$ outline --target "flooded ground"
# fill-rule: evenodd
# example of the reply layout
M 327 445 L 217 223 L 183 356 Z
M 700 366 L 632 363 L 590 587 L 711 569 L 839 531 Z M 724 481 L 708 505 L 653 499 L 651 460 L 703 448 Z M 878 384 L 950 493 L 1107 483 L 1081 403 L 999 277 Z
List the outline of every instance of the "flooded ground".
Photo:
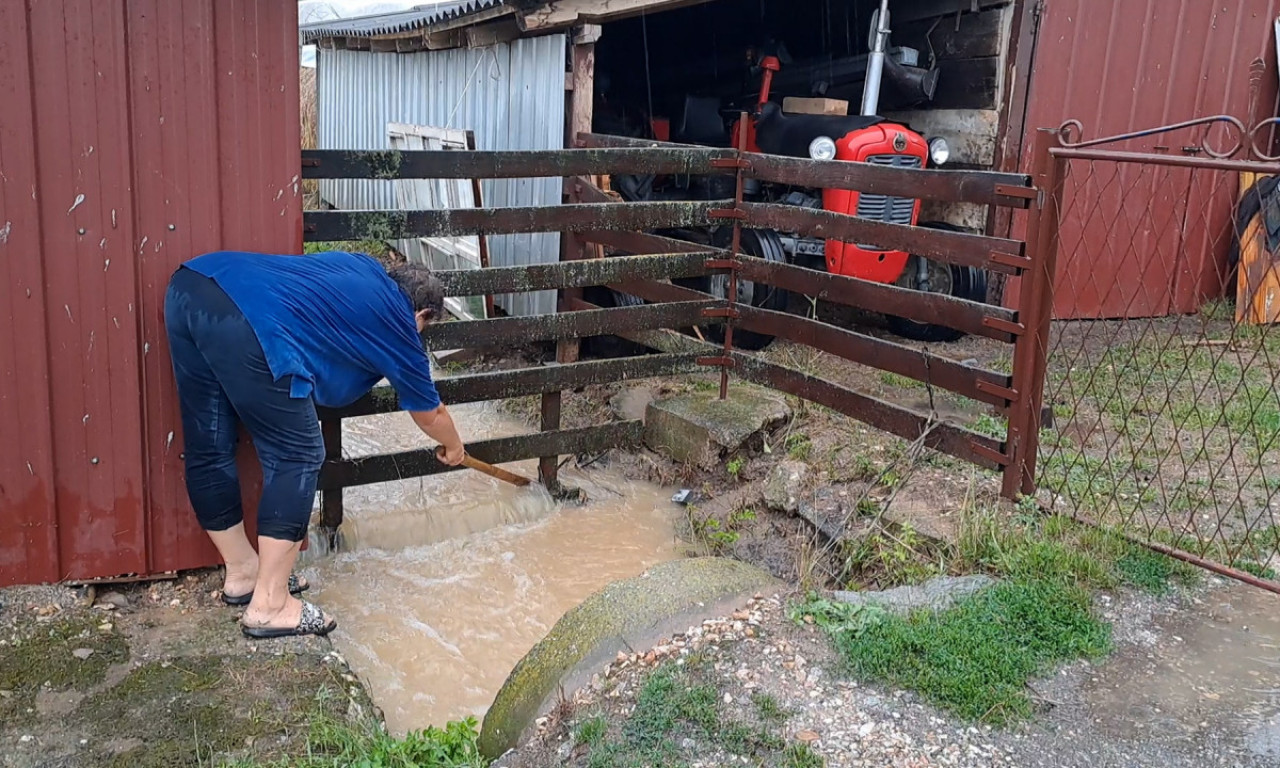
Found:
M 562 481 L 586 490 L 588 505 L 561 507 L 539 486 L 520 490 L 471 470 L 347 490 L 342 554 L 309 558 L 306 572 L 317 585 L 313 598 L 339 620 L 333 642 L 369 687 L 373 700 L 383 709 L 389 729 L 398 734 L 470 715 L 480 719 L 513 666 L 568 609 L 611 581 L 637 575 L 650 566 L 679 556 L 669 491 L 626 479 L 604 468 L 562 472 Z M 344 421 L 344 444 L 350 457 L 423 447 L 428 441 L 404 413 Z M 501 437 L 529 431 L 487 406 L 466 406 L 452 410 L 466 441 Z M 536 461 L 503 466 L 535 478 Z
M 1133 739 L 1196 740 L 1243 729 L 1248 753 L 1280 766 L 1280 596 L 1246 585 L 1236 584 L 1205 596 L 1200 612 L 1192 615 L 1181 612 L 1164 615 L 1135 636 L 1136 648 L 1122 651 L 1097 671 L 1084 688 L 1086 698 L 1102 729 Z

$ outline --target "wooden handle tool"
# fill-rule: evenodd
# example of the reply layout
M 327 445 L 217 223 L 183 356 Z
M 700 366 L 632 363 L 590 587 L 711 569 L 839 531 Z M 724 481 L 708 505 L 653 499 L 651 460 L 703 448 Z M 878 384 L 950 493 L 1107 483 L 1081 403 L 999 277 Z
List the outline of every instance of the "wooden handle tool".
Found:
M 468 455 L 464 455 L 462 465 L 481 472 L 518 487 L 527 487 L 533 482 L 529 479 L 496 466 L 483 462 Z M 436 452 L 437 458 L 443 460 L 444 448 L 439 446 Z

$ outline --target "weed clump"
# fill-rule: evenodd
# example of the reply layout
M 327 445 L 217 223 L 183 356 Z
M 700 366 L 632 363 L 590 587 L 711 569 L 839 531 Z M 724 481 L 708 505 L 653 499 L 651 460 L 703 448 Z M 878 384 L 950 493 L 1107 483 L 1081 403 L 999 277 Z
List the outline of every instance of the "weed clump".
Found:
M 671 664 L 660 667 L 651 674 L 637 696 L 634 709 L 626 720 L 610 734 L 609 723 L 600 714 L 583 721 L 576 729 L 576 741 L 590 748 L 586 764 L 592 768 L 630 768 L 634 766 L 676 765 L 688 759 L 688 739 L 696 743 L 702 751 L 726 753 L 741 758 L 749 758 L 753 764 L 779 764 L 801 768 L 823 764 L 816 754 L 787 747 L 785 740 L 775 730 L 789 715 L 774 698 L 761 694 L 753 696 L 754 714 L 740 718 L 724 710 L 716 685 L 698 679 L 696 663 L 682 667 Z
M 1087 590 L 1048 581 L 1004 582 L 982 591 L 949 610 L 938 613 L 923 611 L 904 617 L 862 610 L 825 601 L 813 601 L 796 609 L 799 614 L 811 616 L 830 633 L 833 641 L 854 674 L 915 690 L 934 703 L 968 719 L 1000 724 L 1029 715 L 1032 707 L 1025 688 L 1028 680 L 1069 659 L 1101 657 L 1110 647 L 1110 627 L 1093 616 Z

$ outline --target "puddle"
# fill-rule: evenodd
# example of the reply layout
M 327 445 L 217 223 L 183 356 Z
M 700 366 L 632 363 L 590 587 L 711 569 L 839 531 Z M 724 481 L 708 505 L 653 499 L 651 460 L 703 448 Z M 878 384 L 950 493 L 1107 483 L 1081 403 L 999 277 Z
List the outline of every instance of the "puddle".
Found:
M 308 573 L 315 575 L 315 600 L 340 621 L 332 641 L 369 687 L 392 732 L 398 734 L 470 715 L 480 719 L 512 668 L 566 611 L 611 581 L 637 575 L 652 565 L 679 557 L 669 490 L 626 479 L 606 468 L 562 472 L 562 482 L 583 488 L 591 502 L 579 508 L 558 506 L 540 486 L 520 490 L 470 469 L 439 476 L 348 489 L 345 496 L 344 551 L 336 556 L 308 558 Z M 421 447 L 427 441 L 405 414 L 384 414 L 345 422 L 344 453 L 355 456 Z M 503 417 L 492 407 L 477 405 L 451 409 L 466 440 L 478 440 L 528 432 L 527 428 Z M 536 478 L 536 460 L 502 466 Z
M 1201 609 L 1157 619 L 1152 646 L 1125 650 L 1098 669 L 1085 692 L 1095 716 L 1109 728 L 1135 738 L 1167 738 L 1220 731 L 1227 722 L 1248 734 L 1254 753 L 1280 755 L 1280 641 L 1280 597 L 1242 584 L 1209 593 Z

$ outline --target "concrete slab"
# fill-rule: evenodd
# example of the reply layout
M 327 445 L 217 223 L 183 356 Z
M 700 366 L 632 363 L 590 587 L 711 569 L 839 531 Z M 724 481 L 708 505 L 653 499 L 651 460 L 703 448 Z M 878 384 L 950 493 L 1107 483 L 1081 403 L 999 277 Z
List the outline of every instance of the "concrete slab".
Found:
M 779 583 L 767 573 L 739 561 L 709 557 L 673 561 L 658 565 L 636 578 L 615 582 L 565 614 L 547 636 L 516 665 L 485 716 L 478 745 L 487 758 L 495 760 L 530 734 L 538 717 L 552 708 L 561 692 L 568 698 L 624 650 L 650 647 L 661 639 L 738 608 L 758 592 L 779 587 Z
M 727 400 L 719 400 L 717 392 L 691 392 L 649 403 L 646 413 L 645 445 L 678 461 L 706 467 L 712 466 L 728 455 L 743 448 L 751 438 L 784 422 L 790 415 L 790 409 L 781 397 L 768 391 L 736 384 L 730 388 Z

